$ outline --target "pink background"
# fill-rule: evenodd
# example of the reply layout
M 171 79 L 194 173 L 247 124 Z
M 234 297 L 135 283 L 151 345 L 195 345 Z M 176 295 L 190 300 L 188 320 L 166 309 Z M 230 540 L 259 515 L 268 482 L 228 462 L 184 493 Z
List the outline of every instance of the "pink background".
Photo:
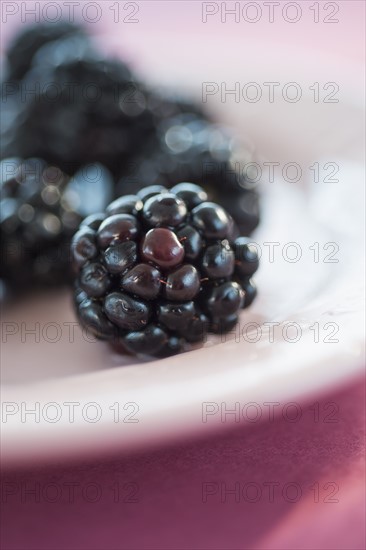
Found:
M 49 467 L 7 474 L 3 479 L 2 532 L 2 546 L 3 550 L 126 549 L 259 549 L 303 549 L 352 550 L 365 548 L 364 516 L 365 509 L 364 426 L 365 394 L 365 380 L 359 379 L 342 390 L 301 404 L 302 417 L 297 423 L 281 418 L 245 428 L 229 429 L 224 433 L 203 441 L 186 442 L 176 446 L 124 458 L 71 465 L 55 464 Z M 235 502 L 233 495 L 228 494 L 226 502 L 220 502 L 220 493 L 207 497 L 207 503 L 202 502 L 202 483 L 226 484 L 228 491 L 238 484 L 254 483 L 263 490 L 259 502 L 246 502 L 254 496 L 248 491 L 248 497 Z M 136 503 L 113 502 L 116 482 L 121 487 L 120 498 L 127 496 L 128 488 L 123 489 L 124 483 L 138 483 L 139 490 Z M 38 483 L 41 491 L 52 482 L 62 489 L 57 503 L 46 502 L 57 494 L 49 487 L 49 492 L 36 503 L 34 494 L 22 494 L 22 490 L 32 491 Z M 296 503 L 288 503 L 281 493 L 286 483 L 297 483 L 303 494 Z M 91 483 L 99 484 L 101 499 L 93 504 L 82 499 L 82 490 Z M 74 501 L 70 503 L 66 483 L 77 483 Z M 278 484 L 271 503 L 266 488 L 272 482 Z M 315 421 L 312 406 L 319 401 L 320 421 Z M 319 483 L 319 503 L 310 487 Z M 335 406 L 338 412 L 332 418 L 337 422 L 329 422 L 328 414 Z M 326 502 L 337 485 L 340 490 L 332 496 L 339 502 Z M 91 488 L 86 498 L 94 499 Z M 295 494 L 288 489 L 289 500 Z M 5 491 L 16 492 L 6 496 Z

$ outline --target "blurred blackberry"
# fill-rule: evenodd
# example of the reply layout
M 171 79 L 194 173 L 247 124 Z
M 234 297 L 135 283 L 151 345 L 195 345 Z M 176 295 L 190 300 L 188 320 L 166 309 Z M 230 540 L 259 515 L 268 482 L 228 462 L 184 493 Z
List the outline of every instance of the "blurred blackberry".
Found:
M 180 112 L 180 114 L 161 121 L 157 126 L 157 137 L 147 144 L 144 154 L 131 159 L 124 167 L 125 172 L 118 183 L 117 193 L 132 193 L 149 183 L 156 183 L 170 187 L 181 181 L 194 181 L 205 188 L 211 199 L 223 205 L 236 221 L 242 233 L 249 234 L 255 229 L 259 222 L 259 197 L 246 174 L 245 166 L 253 160 L 246 149 L 240 150 L 237 141 L 224 127 L 214 124 L 197 113 Z
M 121 61 L 105 60 L 94 48 L 88 36 L 79 27 L 65 23 L 51 25 L 38 25 L 30 27 L 14 41 L 8 52 L 9 66 L 8 80 L 2 85 L 1 158 L 17 156 L 21 158 L 38 157 L 58 166 L 66 173 L 72 174 L 85 164 L 99 161 L 121 179 L 114 196 L 135 191 L 151 183 L 163 184 L 169 187 L 181 181 L 195 181 L 204 187 L 212 200 L 220 202 L 236 220 L 242 232 L 248 235 L 259 222 L 258 196 L 241 170 L 247 160 L 246 153 L 237 155 L 237 144 L 225 129 L 212 123 L 200 107 L 176 97 L 167 97 L 150 91 L 135 81 L 128 68 Z M 21 83 L 13 81 L 22 77 Z
M 120 173 L 123 165 L 130 156 L 142 150 L 145 142 L 154 132 L 154 116 L 146 106 L 149 92 L 140 84 L 135 81 L 126 65 L 120 61 L 103 59 L 81 35 L 72 36 L 49 43 L 40 48 L 34 57 L 32 66 L 19 86 L 19 90 L 15 97 L 11 89 L 4 99 L 12 113 L 6 117 L 8 121 L 3 125 L 2 132 L 4 141 L 3 156 L 38 157 L 58 166 L 69 173 L 73 173 L 83 165 L 92 162 L 101 162 L 114 173 Z
M 85 167 L 71 179 L 58 168 L 48 165 L 41 159 L 30 159 L 23 161 L 15 158 L 5 160 L 0 163 L 0 221 L 1 257 L 0 278 L 6 291 L 20 291 L 35 285 L 62 284 L 70 280 L 70 263 L 69 244 L 72 236 L 84 216 L 98 210 L 103 210 L 112 197 L 112 183 L 110 175 L 102 166 L 96 165 Z
M 187 349 L 190 344 L 202 342 L 208 332 L 228 332 L 237 322 L 240 308 L 247 307 L 254 296 L 247 279 L 258 267 L 258 258 L 245 237 L 237 237 L 235 223 L 221 206 L 207 201 L 207 195 L 203 188 L 191 183 L 181 183 L 168 190 L 156 185 L 144 188 L 135 195 L 121 196 L 108 206 L 104 215 L 86 218 L 72 240 L 72 258 L 77 280 L 74 295 L 74 303 L 80 323 L 98 338 L 120 343 L 123 349 L 132 353 L 164 357 Z M 250 295 L 246 301 L 246 289 Z
M 88 38 L 84 30 L 79 26 L 65 21 L 61 21 L 56 23 L 39 23 L 28 26 L 15 36 L 7 47 L 6 58 L 6 81 L 21 81 L 30 68 L 34 57 L 38 50 L 44 45 L 59 39 L 76 35 L 82 36 L 87 42 Z

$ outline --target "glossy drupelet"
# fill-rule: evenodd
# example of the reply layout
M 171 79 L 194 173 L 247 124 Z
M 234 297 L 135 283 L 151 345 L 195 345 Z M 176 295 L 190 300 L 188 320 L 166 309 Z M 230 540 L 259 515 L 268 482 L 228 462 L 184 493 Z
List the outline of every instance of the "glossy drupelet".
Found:
M 231 330 L 237 321 L 240 309 L 251 304 L 255 294 L 255 288 L 250 278 L 258 267 L 258 259 L 248 238 L 238 237 L 235 222 L 221 206 L 208 201 L 205 191 L 195 184 L 181 183 L 168 191 L 161 186 L 151 186 L 141 190 L 138 194 L 118 198 L 108 206 L 104 215 L 92 216 L 84 220 L 72 241 L 72 255 L 76 278 L 74 300 L 76 311 L 81 324 L 99 338 L 122 344 L 122 348 L 134 354 L 140 353 L 158 357 L 165 357 L 186 349 L 192 344 L 204 341 L 207 332 L 221 332 Z

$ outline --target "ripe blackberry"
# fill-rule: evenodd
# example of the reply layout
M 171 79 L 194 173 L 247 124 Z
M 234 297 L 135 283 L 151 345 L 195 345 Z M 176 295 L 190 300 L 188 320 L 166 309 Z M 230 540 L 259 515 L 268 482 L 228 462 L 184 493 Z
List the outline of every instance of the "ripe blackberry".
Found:
M 17 291 L 37 285 L 54 284 L 62 284 L 71 279 L 69 246 L 71 238 L 84 216 L 99 210 L 103 210 L 112 197 L 112 183 L 110 175 L 105 168 L 99 165 L 84 167 L 72 179 L 58 168 L 51 166 L 39 159 L 30 159 L 23 161 L 17 158 L 4 160 L 0 164 L 0 214 L 1 258 L 0 279 L 4 280 L 6 287 Z M 85 227 L 84 244 L 78 255 L 94 256 L 89 234 Z
M 163 184 L 170 187 L 182 181 L 194 181 L 203 186 L 212 200 L 221 204 L 235 219 L 242 233 L 249 234 L 259 222 L 258 196 L 242 173 L 243 165 L 250 160 L 245 152 L 236 158 L 237 143 L 226 129 L 214 123 L 200 107 L 176 97 L 167 97 L 153 92 L 137 81 L 123 62 L 107 59 L 100 55 L 89 36 L 79 26 L 62 23 L 30 26 L 12 42 L 7 52 L 9 69 L 2 89 L 1 158 L 9 156 L 43 158 L 49 163 L 59 166 L 64 172 L 72 174 L 83 165 L 92 162 L 100 162 L 112 171 L 113 175 L 121 178 L 115 195 L 135 194 L 142 187 L 152 183 Z
M 151 183 L 161 183 L 170 187 L 182 181 L 195 181 L 204 188 L 212 200 L 223 205 L 236 221 L 242 233 L 250 234 L 259 223 L 259 202 L 257 192 L 251 188 L 250 182 L 246 174 L 245 167 L 252 159 L 247 151 L 240 151 L 238 142 L 226 129 L 208 120 L 203 113 L 183 112 L 157 122 L 156 134 L 146 146 L 143 156 L 135 156 L 125 167 L 125 173 L 121 176 L 117 190 L 121 193 L 136 192 L 141 186 Z
M 216 332 L 230 330 L 237 320 L 240 308 L 247 307 L 254 297 L 254 287 L 249 278 L 258 267 L 257 257 L 247 238 L 237 236 L 237 230 L 231 216 L 220 206 L 207 200 L 207 195 L 201 187 L 190 183 L 180 183 L 169 191 L 159 186 L 151 186 L 143 189 L 135 196 L 121 197 L 108 206 L 105 214 L 86 218 L 73 238 L 71 248 L 76 281 L 74 300 L 77 315 L 82 325 L 92 331 L 98 338 L 117 341 L 129 352 L 162 357 L 180 352 L 191 344 L 203 341 L 208 331 Z
M 145 141 L 153 134 L 155 128 L 154 117 L 147 107 L 148 92 L 144 86 L 136 81 L 128 68 L 122 61 L 104 58 L 82 35 L 74 34 L 45 44 L 35 54 L 30 68 L 19 85 L 17 95 L 11 90 L 2 100 L 10 114 L 2 124 L 3 149 L 2 156 L 39 157 L 71 174 L 85 164 L 98 161 L 117 175 L 131 155 L 143 150 Z

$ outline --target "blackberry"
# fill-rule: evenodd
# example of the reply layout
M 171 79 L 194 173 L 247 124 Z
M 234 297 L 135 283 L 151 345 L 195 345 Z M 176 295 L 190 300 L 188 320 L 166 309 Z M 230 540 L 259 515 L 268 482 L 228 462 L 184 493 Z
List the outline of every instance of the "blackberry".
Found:
M 47 162 L 59 166 L 65 173 L 73 174 L 86 163 L 99 162 L 107 167 L 119 181 L 115 196 L 130 194 L 135 196 L 140 188 L 154 183 L 171 187 L 182 181 L 194 181 L 205 188 L 211 200 L 220 203 L 236 221 L 242 233 L 250 234 L 259 222 L 258 193 L 252 189 L 247 177 L 241 173 L 244 165 L 249 161 L 247 150 L 238 154 L 238 144 L 228 130 L 213 122 L 201 108 L 178 97 L 165 97 L 161 94 L 153 92 L 136 80 L 127 66 L 120 60 L 105 59 L 95 47 L 90 37 L 79 26 L 62 23 L 31 26 L 14 40 L 8 50 L 8 73 L 3 87 L 2 100 L 4 106 L 1 127 L 2 158 L 9 156 L 44 158 Z M 123 202 L 116 213 L 129 213 L 133 205 Z M 187 195 L 183 199 L 191 206 Z
M 18 93 L 15 98 L 12 90 L 3 100 L 10 113 L 2 125 L 3 149 L 2 156 L 40 157 L 72 174 L 82 166 L 92 162 L 99 162 L 107 167 L 113 174 L 119 174 L 131 155 L 143 150 L 145 141 L 153 135 L 155 128 L 154 117 L 147 107 L 147 98 L 150 92 L 141 83 L 137 82 L 126 65 L 122 61 L 104 58 L 82 35 L 73 34 L 43 45 L 33 57 L 32 64 L 20 84 Z
M 239 236 L 231 216 L 220 206 L 208 201 L 205 191 L 194 183 L 181 183 L 169 191 L 159 186 L 151 186 L 139 191 L 138 195 L 118 198 L 108 206 L 105 213 L 85 219 L 72 239 L 71 251 L 76 278 L 74 300 L 77 315 L 81 324 L 102 339 L 117 341 L 123 349 L 132 353 L 165 357 L 188 348 L 192 344 L 202 342 L 208 332 L 229 331 L 237 321 L 240 308 L 249 306 L 254 297 L 254 285 L 249 278 L 259 266 L 249 239 Z
M 1 158 L 9 156 L 43 158 L 49 163 L 59 166 L 65 173 L 73 174 L 84 164 L 99 162 L 107 167 L 119 181 L 115 196 L 128 193 L 135 195 L 140 188 L 153 183 L 165 185 L 169 188 L 182 181 L 194 181 L 205 188 L 211 200 L 220 203 L 236 221 L 242 233 L 250 234 L 259 222 L 258 194 L 252 189 L 247 177 L 242 174 L 244 164 L 252 160 L 246 151 L 238 153 L 238 143 L 224 127 L 214 123 L 200 107 L 175 96 L 168 97 L 152 91 L 136 80 L 127 66 L 120 60 L 107 59 L 99 53 L 92 40 L 81 27 L 65 22 L 54 24 L 39 24 L 28 27 L 10 44 L 7 54 L 8 70 L 2 87 Z M 123 213 L 128 213 L 129 206 L 125 203 Z M 189 203 L 187 195 L 184 200 Z
M 117 191 L 121 193 L 135 192 L 143 185 L 154 183 L 172 187 L 182 181 L 194 181 L 203 187 L 212 200 L 222 205 L 230 213 L 237 223 L 242 233 L 250 234 L 259 223 L 259 202 L 258 193 L 253 189 L 244 167 L 252 158 L 246 150 L 240 151 L 238 142 L 228 130 L 217 124 L 213 124 L 203 113 L 193 112 L 182 112 L 156 122 L 156 132 L 150 142 L 147 141 L 143 155 L 138 154 L 131 158 L 119 181 Z M 187 192 L 183 199 L 191 205 Z
M 20 160 L 15 158 L 3 160 L 0 164 L 0 210 L 1 260 L 0 277 L 9 288 L 17 291 L 39 285 L 46 285 L 62 284 L 71 279 L 69 246 L 71 238 L 84 216 L 99 210 L 103 210 L 112 197 L 112 180 L 107 170 L 99 165 L 85 167 L 71 178 L 59 169 L 39 159 Z M 81 266 L 86 256 L 91 261 L 98 253 L 97 246 L 94 242 L 94 232 L 91 227 L 83 226 L 83 239 L 75 253 L 74 258 Z

